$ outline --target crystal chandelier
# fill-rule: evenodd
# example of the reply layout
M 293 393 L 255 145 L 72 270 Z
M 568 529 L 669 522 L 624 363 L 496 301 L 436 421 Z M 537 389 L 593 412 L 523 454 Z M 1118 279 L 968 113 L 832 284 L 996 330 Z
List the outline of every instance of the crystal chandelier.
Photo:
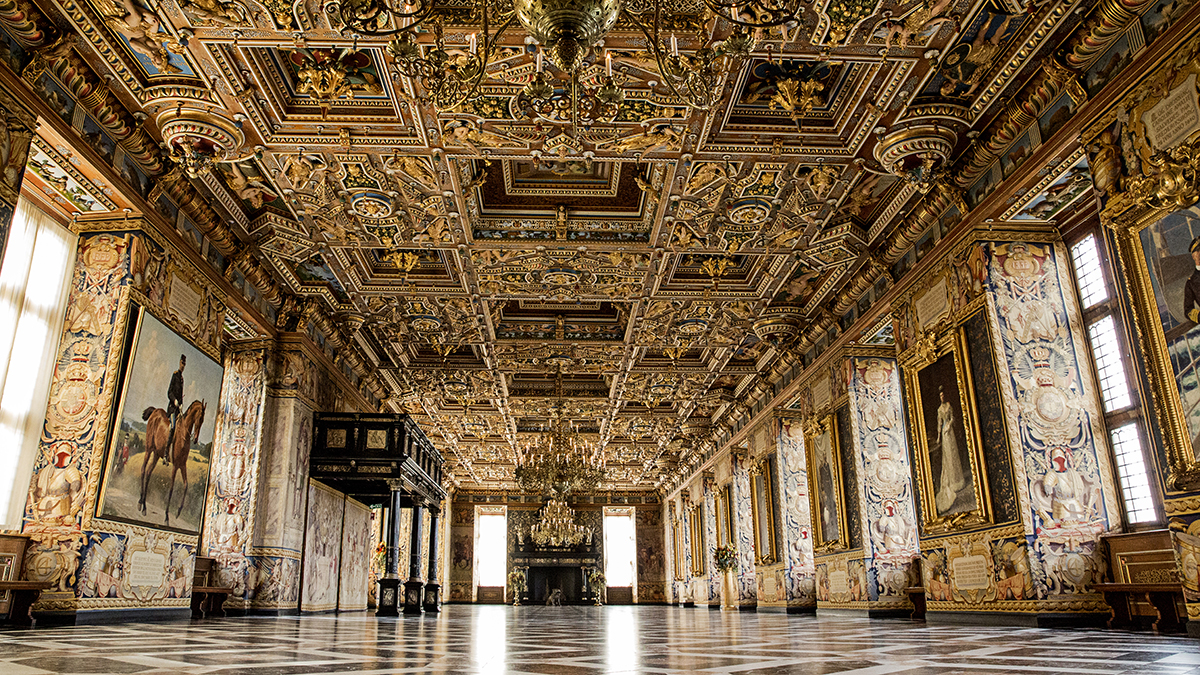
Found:
M 540 435 L 537 441 L 525 444 L 517 449 L 515 476 L 519 486 L 525 491 L 539 494 L 562 495 L 575 491 L 594 489 L 605 477 L 605 459 L 601 443 L 584 438 L 567 420 L 560 418 L 553 423 L 551 431 Z
M 559 548 L 572 547 L 582 543 L 590 533 L 587 528 L 575 522 L 575 514 L 565 501 L 551 498 L 541 510 L 539 519 L 530 529 L 530 537 L 538 546 Z
M 707 21 L 700 33 L 701 46 L 690 53 L 680 53 L 676 36 L 663 27 L 681 23 L 676 16 L 685 13 L 660 0 L 474 0 L 469 14 L 480 30 L 467 36 L 464 47 L 447 46 L 440 15 L 462 7 L 431 0 L 327 0 L 325 10 L 346 35 L 395 36 L 389 46 L 397 72 L 419 81 L 438 112 L 448 112 L 477 95 L 505 30 L 516 20 L 539 46 L 536 71 L 521 93 L 521 112 L 528 117 L 558 123 L 583 124 L 612 121 L 619 112 L 625 95 L 613 77 L 610 52 L 604 53 L 605 72 L 593 87 L 582 86 L 588 56 L 600 57 L 595 48 L 622 18 L 645 36 L 645 43 L 663 83 L 680 103 L 705 111 L 721 99 L 721 81 L 756 45 L 751 30 L 800 23 L 801 0 L 701 0 Z M 567 78 L 557 87 L 543 66 L 543 55 Z M 434 44 L 425 52 L 415 39 L 421 27 L 434 33 Z M 687 14 L 696 15 L 699 3 Z

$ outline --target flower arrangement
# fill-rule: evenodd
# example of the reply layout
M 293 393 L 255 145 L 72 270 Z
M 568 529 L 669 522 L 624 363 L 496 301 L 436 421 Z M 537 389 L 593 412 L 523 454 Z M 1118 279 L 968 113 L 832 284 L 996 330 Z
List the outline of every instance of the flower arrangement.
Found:
M 514 594 L 518 597 L 526 590 L 526 582 L 525 571 L 518 569 L 513 569 L 508 576 L 508 584 Z
M 384 570 L 386 563 L 386 545 L 384 542 L 380 542 L 374 552 L 374 561 L 376 568 L 382 572 Z
M 714 561 L 716 569 L 722 573 L 737 567 L 737 550 L 732 546 L 727 545 L 718 547 L 714 551 Z
M 590 586 L 594 589 L 603 588 L 606 583 L 606 578 L 603 572 L 598 568 L 592 568 L 588 575 L 588 581 Z

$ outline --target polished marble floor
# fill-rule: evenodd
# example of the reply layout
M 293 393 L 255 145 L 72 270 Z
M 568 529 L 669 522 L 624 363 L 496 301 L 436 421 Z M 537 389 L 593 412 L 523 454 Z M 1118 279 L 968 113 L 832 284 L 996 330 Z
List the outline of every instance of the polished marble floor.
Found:
M 382 620 L 363 614 L 270 618 L 213 619 L 189 623 L 127 624 L 0 632 L 0 675 L 47 673 L 219 673 L 223 675 L 296 675 L 312 673 L 519 673 L 539 674 L 640 673 L 849 674 L 918 673 L 955 674 L 1060 673 L 1087 674 L 1147 673 L 1200 675 L 1200 640 L 1159 637 L 1142 633 L 927 625 L 903 621 L 717 612 L 702 608 L 646 607 L 564 607 L 448 606 L 442 615 Z

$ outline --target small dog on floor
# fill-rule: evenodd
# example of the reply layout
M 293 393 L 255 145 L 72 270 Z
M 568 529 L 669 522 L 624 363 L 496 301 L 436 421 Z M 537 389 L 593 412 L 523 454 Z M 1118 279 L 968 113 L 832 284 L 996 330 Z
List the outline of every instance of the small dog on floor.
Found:
M 563 601 L 563 593 L 561 589 L 554 589 L 550 594 L 546 602 L 546 606 L 561 606 Z

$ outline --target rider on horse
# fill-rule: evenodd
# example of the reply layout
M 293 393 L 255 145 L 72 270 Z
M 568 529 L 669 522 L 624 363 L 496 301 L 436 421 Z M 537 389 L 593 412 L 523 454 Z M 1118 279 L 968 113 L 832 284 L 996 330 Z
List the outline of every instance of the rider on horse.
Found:
M 167 413 L 170 418 L 170 433 L 168 438 L 174 439 L 177 418 L 181 410 L 184 384 L 183 381 L 183 374 L 186 364 L 186 355 L 181 353 L 178 370 L 174 372 L 171 378 L 167 394 L 168 402 Z M 170 462 L 170 454 L 168 453 L 167 461 Z

